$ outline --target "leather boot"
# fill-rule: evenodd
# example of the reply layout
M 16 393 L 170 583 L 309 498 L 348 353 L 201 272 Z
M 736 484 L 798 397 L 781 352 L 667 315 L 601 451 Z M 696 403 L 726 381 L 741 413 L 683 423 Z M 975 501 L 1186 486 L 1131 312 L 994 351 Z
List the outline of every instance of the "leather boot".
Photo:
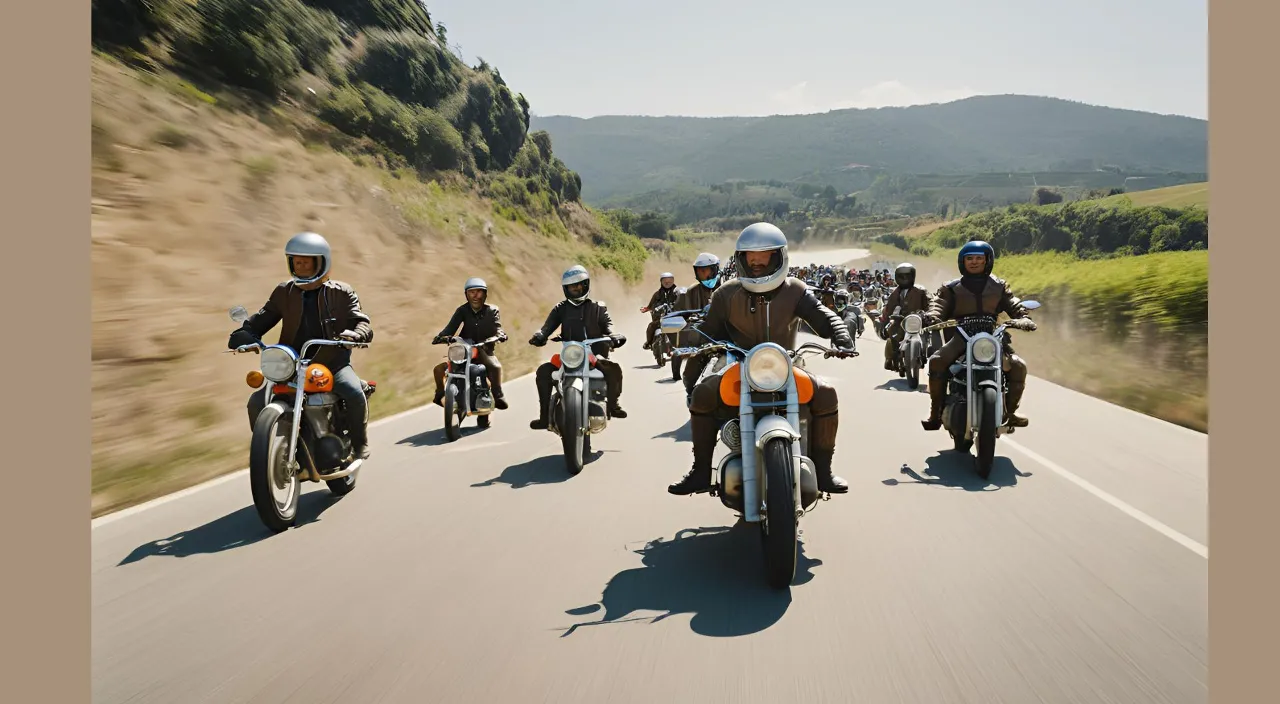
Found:
M 816 470 L 818 489 L 823 492 L 842 494 L 848 492 L 848 484 L 844 479 L 833 474 L 832 462 L 838 426 L 838 414 L 833 414 L 811 418 L 811 436 L 812 458 Z
M 718 430 L 715 418 L 707 415 L 691 415 L 691 430 L 694 459 L 692 469 L 679 481 L 668 486 L 668 492 L 674 495 L 687 495 L 708 492 L 711 488 L 712 461 L 716 445 Z
M 942 378 L 935 378 L 931 376 L 928 381 L 928 386 L 931 404 L 931 409 L 929 419 L 921 422 L 923 427 L 926 431 L 936 431 L 942 427 L 942 416 L 945 406 L 945 386 L 946 380 Z
M 353 428 L 350 434 L 353 448 L 353 456 L 357 459 L 365 460 L 369 459 L 371 452 L 367 440 L 367 420 Z
M 1005 399 L 1005 412 L 1006 422 L 1009 426 L 1016 427 L 1027 427 L 1030 420 L 1015 413 L 1018 408 L 1026 385 L 1018 385 L 1010 384 Z

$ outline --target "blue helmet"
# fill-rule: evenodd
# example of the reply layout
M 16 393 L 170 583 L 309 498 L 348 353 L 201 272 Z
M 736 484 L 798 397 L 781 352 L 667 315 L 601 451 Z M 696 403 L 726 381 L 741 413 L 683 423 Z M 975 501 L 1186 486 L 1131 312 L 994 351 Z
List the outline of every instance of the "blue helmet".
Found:
M 974 240 L 966 243 L 959 251 L 957 258 L 957 265 L 960 273 L 963 277 L 968 274 L 964 266 L 964 260 L 966 256 L 973 255 L 983 255 L 986 259 L 986 265 L 984 271 L 984 275 L 990 275 L 993 269 L 995 257 L 995 252 L 993 247 L 989 243 L 979 240 Z

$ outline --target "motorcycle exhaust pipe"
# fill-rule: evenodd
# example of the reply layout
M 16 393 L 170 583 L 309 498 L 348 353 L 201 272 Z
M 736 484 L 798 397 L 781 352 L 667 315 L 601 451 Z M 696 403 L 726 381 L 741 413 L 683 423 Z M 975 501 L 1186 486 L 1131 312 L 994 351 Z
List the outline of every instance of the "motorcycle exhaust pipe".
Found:
M 357 459 L 350 465 L 343 469 L 330 474 L 316 474 L 313 470 L 312 474 L 320 480 L 327 481 L 344 478 L 352 474 L 358 470 L 364 461 L 363 459 Z

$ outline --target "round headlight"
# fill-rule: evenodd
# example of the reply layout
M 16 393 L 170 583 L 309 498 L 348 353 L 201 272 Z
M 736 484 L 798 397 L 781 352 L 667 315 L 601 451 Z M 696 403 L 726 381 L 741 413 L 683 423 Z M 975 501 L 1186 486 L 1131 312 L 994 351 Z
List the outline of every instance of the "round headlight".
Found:
M 264 376 L 272 382 L 281 383 L 292 379 L 296 371 L 296 358 L 290 350 L 282 347 L 272 346 L 261 351 L 260 368 Z
M 973 343 L 972 352 L 975 361 L 982 364 L 989 364 L 995 361 L 997 350 L 997 346 L 996 342 L 993 338 L 985 337 L 977 340 Z
M 465 346 L 460 344 L 453 344 L 448 349 L 448 358 L 451 363 L 455 365 L 461 365 L 467 361 L 467 350 Z
M 562 364 L 565 368 L 572 369 L 578 368 L 583 362 L 586 356 L 586 352 L 584 346 L 580 345 L 569 345 L 564 348 L 561 353 L 561 360 Z
M 923 326 L 921 317 L 916 314 L 910 314 L 904 319 L 903 326 L 904 330 L 909 334 L 918 334 L 921 330 Z
M 765 347 L 754 352 L 745 366 L 747 379 L 750 385 L 763 392 L 774 392 L 783 388 L 786 384 L 791 367 L 790 359 L 783 351 L 772 347 Z

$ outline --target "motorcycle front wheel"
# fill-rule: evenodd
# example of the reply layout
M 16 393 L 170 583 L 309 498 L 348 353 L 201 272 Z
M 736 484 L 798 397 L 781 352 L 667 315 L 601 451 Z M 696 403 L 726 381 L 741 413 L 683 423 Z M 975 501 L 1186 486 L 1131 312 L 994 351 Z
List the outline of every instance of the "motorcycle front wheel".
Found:
M 570 475 L 576 476 L 583 470 L 586 447 L 586 437 L 583 432 L 584 420 L 584 411 L 581 399 L 579 395 L 572 393 L 561 398 L 562 420 L 560 424 L 562 445 L 566 463 L 566 468 Z
M 794 492 L 794 473 L 790 444 L 786 439 L 779 438 L 768 441 L 762 454 L 765 467 L 767 514 L 761 524 L 767 581 L 772 588 L 781 589 L 788 587 L 794 579 L 798 561 L 798 530 Z
M 982 388 L 980 396 L 980 406 L 981 410 L 977 438 L 976 469 L 979 476 L 985 480 L 989 477 L 993 463 L 998 421 L 996 417 L 997 399 L 997 390 L 990 388 Z
M 448 441 L 453 442 L 459 439 L 460 435 L 460 428 L 461 420 L 456 409 L 457 401 L 457 389 L 454 385 L 450 384 L 446 389 L 445 395 L 443 400 L 444 418 L 444 428 L 446 437 Z
M 278 403 L 270 403 L 260 412 L 255 421 L 250 450 L 250 487 L 256 511 L 266 527 L 274 533 L 283 532 L 295 524 L 300 487 L 300 481 L 296 473 L 288 468 L 289 425 L 281 422 L 284 410 Z

